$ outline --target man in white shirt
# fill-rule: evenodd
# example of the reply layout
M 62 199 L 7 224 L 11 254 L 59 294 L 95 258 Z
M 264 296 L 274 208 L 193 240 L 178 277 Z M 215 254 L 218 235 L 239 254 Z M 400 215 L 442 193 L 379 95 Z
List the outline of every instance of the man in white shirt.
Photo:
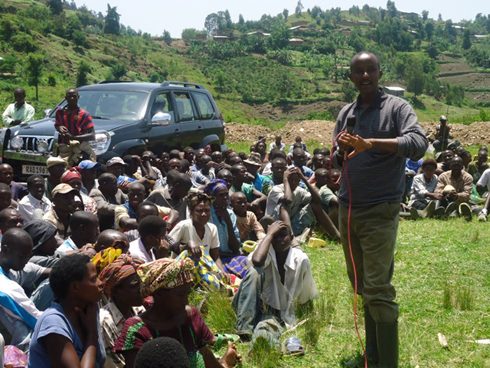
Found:
M 283 329 L 278 323 L 284 322 L 289 327 L 296 323 L 295 310 L 295 305 L 301 305 L 319 296 L 311 271 L 311 266 L 308 256 L 299 248 L 291 248 L 292 232 L 288 225 L 281 221 L 277 221 L 269 226 L 266 236 L 258 245 L 256 250 L 249 255 L 248 261 L 251 267 L 241 283 L 238 292 L 233 299 L 233 306 L 237 313 L 237 331 L 239 335 L 248 336 L 253 335 L 252 340 L 259 336 L 267 336 L 273 340 L 278 340 Z M 275 326 L 271 330 L 268 326 Z
M 57 249 L 55 254 L 61 257 L 74 253 L 78 253 L 81 252 L 86 254 L 90 257 L 95 256 L 95 251 L 93 247 L 99 234 L 99 222 L 95 214 L 85 211 L 75 211 L 71 217 L 69 223 L 72 233 L 73 234 L 64 241 Z
M 14 97 L 16 101 L 15 103 L 9 105 L 2 115 L 2 118 L 5 125 L 9 126 L 13 126 L 18 125 L 22 123 L 26 123 L 30 122 L 34 120 L 35 109 L 30 105 L 25 102 L 26 94 L 24 88 L 16 88 L 14 91 Z
M 43 282 L 35 292 L 29 298 L 25 290 L 32 290 L 34 284 L 48 277 L 51 270 L 28 262 L 32 252 L 33 243 L 28 233 L 18 228 L 12 228 L 5 233 L 2 242 L 2 248 L 0 252 L 0 295 L 0 320 L 12 336 L 11 344 L 26 352 L 29 348 L 30 336 L 41 313 L 41 303 L 45 307 L 50 306 L 52 299 L 48 282 Z
M 31 175 L 27 180 L 27 186 L 29 194 L 21 199 L 18 205 L 18 209 L 26 223 L 34 219 L 41 219 L 44 215 L 51 207 L 51 201 L 44 195 L 45 189 L 45 179 L 40 175 Z

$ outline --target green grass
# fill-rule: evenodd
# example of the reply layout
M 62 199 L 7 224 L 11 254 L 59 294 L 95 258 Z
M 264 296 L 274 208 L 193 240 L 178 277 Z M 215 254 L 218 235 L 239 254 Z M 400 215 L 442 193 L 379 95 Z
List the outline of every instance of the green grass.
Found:
M 490 233 L 488 223 L 466 222 L 460 219 L 446 221 L 433 220 L 411 221 L 401 221 L 397 241 L 393 283 L 397 290 L 397 301 L 400 306 L 399 330 L 400 342 L 400 367 L 490 367 L 490 348 L 469 341 L 490 338 L 490 307 L 488 301 L 488 291 L 490 284 L 488 257 L 490 250 Z M 302 311 L 300 319 L 309 318 L 307 322 L 280 340 L 293 336 L 299 337 L 307 350 L 304 357 L 297 358 L 284 357 L 262 345 L 254 355 L 248 354 L 248 343 L 238 343 L 238 350 L 243 356 L 243 367 L 345 367 L 350 362 L 359 360 L 361 348 L 356 336 L 352 311 L 353 293 L 346 276 L 344 256 L 340 246 L 330 242 L 325 249 L 305 249 L 311 259 L 313 274 L 321 297 L 314 301 L 312 309 Z M 232 326 L 235 316 L 229 309 L 229 301 L 225 298 L 218 298 L 222 306 L 214 311 L 228 316 L 229 323 L 222 322 L 223 317 L 212 316 L 208 313 L 205 318 L 213 332 L 230 333 L 235 331 L 218 330 L 216 326 Z M 445 350 L 438 342 L 437 333 L 445 334 L 450 348 Z M 363 337 L 362 303 L 360 303 L 358 313 L 360 332 Z

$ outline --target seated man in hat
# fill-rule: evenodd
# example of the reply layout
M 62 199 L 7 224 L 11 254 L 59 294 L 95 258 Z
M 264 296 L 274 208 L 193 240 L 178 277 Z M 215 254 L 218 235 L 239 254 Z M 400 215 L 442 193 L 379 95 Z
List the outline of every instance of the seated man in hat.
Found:
M 46 164 L 49 174 L 49 175 L 45 180 L 45 195 L 49 200 L 53 200 L 51 195 L 53 190 L 57 185 L 61 183 L 61 177 L 66 169 L 67 165 L 66 161 L 59 157 L 52 156 L 47 159 Z
M 97 189 L 99 185 L 98 186 L 97 173 L 97 169 L 99 169 L 101 165 L 99 162 L 94 162 L 90 160 L 83 160 L 78 164 L 77 168 L 81 175 L 82 183 L 80 191 L 83 194 L 89 196 L 92 189 Z
M 50 209 L 43 217 L 43 219 L 51 223 L 57 227 L 58 231 L 57 235 L 61 242 L 65 240 L 71 234 L 71 230 L 69 227 L 69 221 L 72 214 L 75 210 L 75 196 L 79 196 L 78 191 L 65 182 L 55 187 L 52 192 L 52 205 Z

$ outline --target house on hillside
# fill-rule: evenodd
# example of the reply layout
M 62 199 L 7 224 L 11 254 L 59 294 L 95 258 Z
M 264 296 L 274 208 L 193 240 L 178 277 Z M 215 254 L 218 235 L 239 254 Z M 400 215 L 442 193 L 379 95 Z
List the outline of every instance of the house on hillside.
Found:
M 262 37 L 267 37 L 271 35 L 270 33 L 267 33 L 259 31 L 252 31 L 254 32 L 250 32 L 245 35 L 248 36 L 255 36 L 253 35 L 257 36 Z
M 294 27 L 299 26 L 308 27 L 309 23 L 308 21 L 299 21 L 291 23 L 291 26 Z
M 479 41 L 484 39 L 490 37 L 490 35 L 474 35 L 472 36 L 475 40 Z
M 305 41 L 299 38 L 292 38 L 290 39 L 289 40 L 289 45 L 294 46 L 296 46 L 301 45 L 305 43 Z
M 196 39 L 199 40 L 206 40 L 207 36 L 208 35 L 204 33 L 200 33 L 196 35 Z
M 232 39 L 228 36 L 219 36 L 217 35 L 212 37 L 214 41 L 224 42 L 229 41 Z
M 394 86 L 387 86 L 383 87 L 384 91 L 388 94 L 400 97 L 403 97 L 404 95 L 405 89 L 400 87 Z

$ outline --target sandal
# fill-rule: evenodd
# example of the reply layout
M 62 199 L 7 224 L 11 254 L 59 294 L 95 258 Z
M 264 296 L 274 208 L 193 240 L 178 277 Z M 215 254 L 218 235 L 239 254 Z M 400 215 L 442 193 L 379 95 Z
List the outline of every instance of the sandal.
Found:
M 287 339 L 286 339 L 284 343 L 285 347 L 285 351 L 283 352 L 287 355 L 292 356 L 300 356 L 304 355 L 304 349 L 300 341 L 297 337 L 292 337 Z

